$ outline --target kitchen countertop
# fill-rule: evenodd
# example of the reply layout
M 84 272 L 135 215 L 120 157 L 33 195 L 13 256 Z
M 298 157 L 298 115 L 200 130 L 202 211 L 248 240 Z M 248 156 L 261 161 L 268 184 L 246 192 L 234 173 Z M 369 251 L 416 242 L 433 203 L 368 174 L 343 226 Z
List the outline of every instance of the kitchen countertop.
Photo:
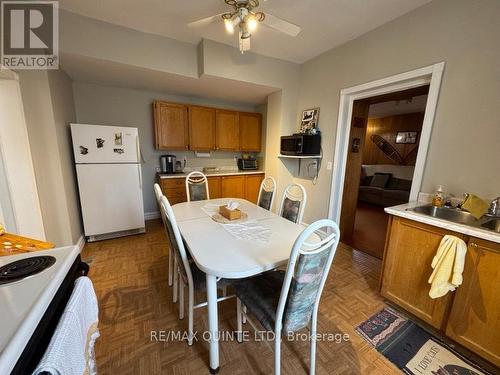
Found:
M 407 210 L 407 209 L 425 205 L 428 205 L 428 203 L 416 201 L 392 207 L 388 207 L 384 209 L 386 213 L 423 223 L 435 226 L 441 228 L 486 240 L 498 243 L 500 243 L 500 234 L 492 231 L 462 224 L 455 223 L 450 221 L 437 218 Z
M 49 255 L 56 257 L 56 263 L 52 266 L 39 273 L 16 282 L 0 285 L 0 374 L 9 374 L 15 365 L 51 302 L 80 251 L 78 245 L 65 247 L 29 253 L 0 257 L 0 266 L 25 258 L 35 256 Z
M 223 176 L 238 175 L 261 174 L 266 173 L 262 170 L 221 170 L 213 172 L 208 172 L 204 173 L 207 177 L 212 176 Z M 190 172 L 185 173 L 168 174 L 158 173 L 159 179 L 180 178 L 185 178 Z

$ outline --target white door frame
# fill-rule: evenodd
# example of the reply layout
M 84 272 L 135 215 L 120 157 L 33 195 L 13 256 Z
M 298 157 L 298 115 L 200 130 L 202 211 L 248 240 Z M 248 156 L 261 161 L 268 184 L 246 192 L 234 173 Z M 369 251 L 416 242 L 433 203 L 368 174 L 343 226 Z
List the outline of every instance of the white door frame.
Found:
M 416 201 L 420 190 L 427 156 L 428 147 L 431 135 L 445 63 L 441 62 L 432 65 L 378 80 L 341 90 L 339 111 L 337 127 L 335 151 L 329 207 L 329 218 L 340 223 L 341 209 L 347 157 L 349 149 L 349 136 L 351 125 L 351 120 L 354 101 L 367 98 L 409 89 L 430 84 L 422 127 L 414 174 L 410 194 L 410 201 Z

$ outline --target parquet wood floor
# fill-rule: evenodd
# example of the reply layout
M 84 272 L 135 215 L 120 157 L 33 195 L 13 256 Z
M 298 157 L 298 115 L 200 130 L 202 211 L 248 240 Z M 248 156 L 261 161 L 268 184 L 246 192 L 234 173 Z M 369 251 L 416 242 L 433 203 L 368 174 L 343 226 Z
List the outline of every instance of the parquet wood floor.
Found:
M 208 374 L 208 344 L 202 340 L 201 332 L 207 329 L 206 309 L 195 310 L 195 329 L 198 333 L 198 341 L 190 348 L 186 342 L 173 341 L 159 342 L 151 340 L 151 330 L 175 331 L 187 329 L 187 320 L 178 320 L 178 305 L 172 303 L 172 289 L 167 286 L 167 243 L 160 220 L 147 221 L 147 234 L 87 244 L 82 253 L 83 259 L 90 263 L 90 274 L 99 300 L 100 312 L 99 328 L 101 333 L 96 345 L 96 355 L 99 374 Z M 347 333 L 350 340 L 338 343 L 331 341 L 318 342 L 316 374 L 400 374 L 399 370 L 361 338 L 354 330 L 356 326 L 385 305 L 377 289 L 381 261 L 341 244 L 338 250 L 322 297 L 318 320 L 318 333 Z M 271 374 L 273 367 L 272 342 L 253 340 L 253 331 L 247 323 L 245 327 L 250 333 L 251 341 L 240 344 L 235 341 L 220 342 L 220 374 Z M 285 341 L 282 347 L 282 373 L 287 374 L 308 374 L 309 342 L 297 341 Z M 236 300 L 229 300 L 219 304 L 219 329 L 228 332 L 235 330 Z M 204 300 L 205 296 L 199 295 L 197 300 Z

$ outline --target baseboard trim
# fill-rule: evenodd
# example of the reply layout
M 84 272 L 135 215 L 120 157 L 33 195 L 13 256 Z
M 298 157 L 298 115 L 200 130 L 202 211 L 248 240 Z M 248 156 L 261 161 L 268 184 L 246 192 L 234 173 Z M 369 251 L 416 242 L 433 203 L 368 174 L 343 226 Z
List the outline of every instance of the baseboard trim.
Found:
M 152 212 L 146 212 L 144 215 L 145 220 L 151 220 L 160 218 L 160 213 L 159 211 L 156 211 Z

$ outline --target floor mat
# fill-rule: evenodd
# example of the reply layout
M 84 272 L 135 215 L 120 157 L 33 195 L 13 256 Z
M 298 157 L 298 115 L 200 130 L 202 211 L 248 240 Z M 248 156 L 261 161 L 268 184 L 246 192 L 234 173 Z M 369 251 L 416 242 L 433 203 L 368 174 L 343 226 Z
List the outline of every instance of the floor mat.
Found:
M 359 334 L 399 368 L 407 374 L 422 375 L 485 375 L 489 373 L 462 356 L 436 337 L 396 311 L 389 308 L 385 308 L 359 325 L 356 329 Z

